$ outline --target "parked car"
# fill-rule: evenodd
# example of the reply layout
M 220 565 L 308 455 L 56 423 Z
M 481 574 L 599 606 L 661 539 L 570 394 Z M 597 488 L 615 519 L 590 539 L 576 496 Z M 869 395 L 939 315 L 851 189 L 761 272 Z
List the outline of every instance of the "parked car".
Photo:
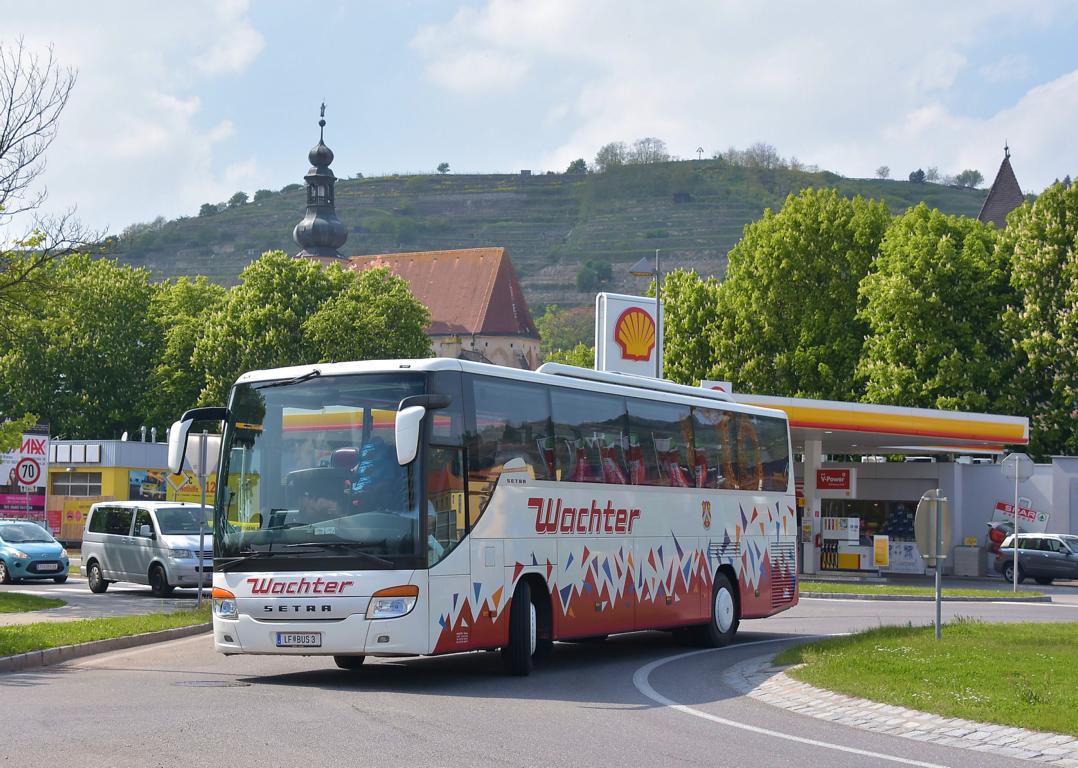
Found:
M 178 587 L 212 586 L 212 515 L 210 509 L 197 504 L 176 502 L 117 501 L 94 504 L 90 510 L 82 542 L 82 564 L 80 571 L 86 576 L 91 592 L 102 593 L 115 581 L 125 581 L 149 585 L 155 596 L 166 596 Z M 205 528 L 204 573 L 199 574 L 199 537 L 200 519 Z
M 1078 579 L 1078 536 L 1059 534 L 1018 534 L 1018 581 L 1022 581 L 1027 577 L 1031 577 L 1039 584 L 1046 585 L 1051 584 L 1054 579 Z M 1014 544 L 1015 536 L 1013 534 L 1006 537 L 996 555 L 995 568 L 1008 581 L 1013 581 L 1014 555 Z
M 8 520 L 0 522 L 0 583 L 8 584 L 23 580 L 51 579 L 57 583 L 65 583 L 68 577 L 69 559 L 68 554 L 62 545 L 42 526 L 32 522 Z

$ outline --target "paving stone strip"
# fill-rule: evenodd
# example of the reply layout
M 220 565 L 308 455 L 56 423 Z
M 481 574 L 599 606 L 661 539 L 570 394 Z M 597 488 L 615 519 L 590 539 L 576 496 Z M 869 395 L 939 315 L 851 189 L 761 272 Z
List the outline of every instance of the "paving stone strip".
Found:
M 777 707 L 840 724 L 911 739 L 1040 762 L 1067 768 L 1078 768 L 1078 739 L 1069 736 L 946 717 L 848 696 L 819 689 L 789 677 L 784 671 L 788 668 L 771 665 L 771 654 L 746 660 L 728 669 L 723 676 L 725 682 L 748 696 Z

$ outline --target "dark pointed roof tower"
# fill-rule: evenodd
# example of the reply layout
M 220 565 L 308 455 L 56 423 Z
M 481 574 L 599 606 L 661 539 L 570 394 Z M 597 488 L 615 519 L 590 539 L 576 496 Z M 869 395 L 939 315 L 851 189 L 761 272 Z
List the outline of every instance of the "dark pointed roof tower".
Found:
M 1009 147 L 1005 142 L 1005 156 L 980 212 L 977 218 L 983 222 L 994 222 L 998 228 L 1006 227 L 1006 218 L 1009 213 L 1021 205 L 1024 201 L 1024 196 L 1017 181 L 1009 161 L 1010 156 Z
M 302 249 L 298 256 L 318 259 L 324 263 L 331 263 L 344 259 L 338 250 L 347 241 L 347 230 L 337 217 L 334 202 L 336 177 L 329 167 L 334 158 L 333 152 L 324 144 L 325 106 L 323 102 L 320 113 L 320 136 L 318 144 L 309 151 L 309 160 L 312 166 L 304 177 L 307 187 L 307 204 L 305 216 L 294 228 L 293 238 Z

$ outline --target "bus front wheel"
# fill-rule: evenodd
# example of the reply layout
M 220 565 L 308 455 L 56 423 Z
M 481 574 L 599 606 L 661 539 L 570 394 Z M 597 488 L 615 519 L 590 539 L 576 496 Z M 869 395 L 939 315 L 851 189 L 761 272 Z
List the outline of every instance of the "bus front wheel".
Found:
M 728 645 L 734 640 L 739 624 L 739 613 L 735 588 L 726 574 L 719 572 L 715 576 L 711 606 L 711 619 L 707 624 L 694 628 L 695 641 L 706 647 L 720 647 Z
M 506 672 L 511 675 L 524 676 L 530 674 L 533 664 L 533 658 L 537 645 L 537 624 L 538 620 L 536 608 L 531 598 L 531 590 L 527 581 L 520 581 L 516 587 L 510 607 L 508 644 L 502 649 L 502 657 Z
M 351 656 L 343 655 L 334 655 L 333 658 L 337 667 L 344 670 L 359 670 L 363 665 L 366 657 L 362 655 Z

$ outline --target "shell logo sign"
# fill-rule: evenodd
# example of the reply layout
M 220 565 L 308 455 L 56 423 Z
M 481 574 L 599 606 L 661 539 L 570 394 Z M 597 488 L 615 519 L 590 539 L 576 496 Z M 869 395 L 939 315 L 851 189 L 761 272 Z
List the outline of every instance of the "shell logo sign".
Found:
M 616 372 L 653 377 L 662 372 L 656 370 L 657 362 L 661 360 L 663 347 L 663 330 L 662 315 L 655 298 L 605 293 L 596 295 L 596 345 L 595 368 L 600 371 Z
M 649 360 L 656 341 L 656 330 L 654 321 L 649 313 L 639 307 L 632 307 L 622 312 L 615 324 L 614 338 L 621 351 L 622 358 L 626 360 L 643 361 Z

